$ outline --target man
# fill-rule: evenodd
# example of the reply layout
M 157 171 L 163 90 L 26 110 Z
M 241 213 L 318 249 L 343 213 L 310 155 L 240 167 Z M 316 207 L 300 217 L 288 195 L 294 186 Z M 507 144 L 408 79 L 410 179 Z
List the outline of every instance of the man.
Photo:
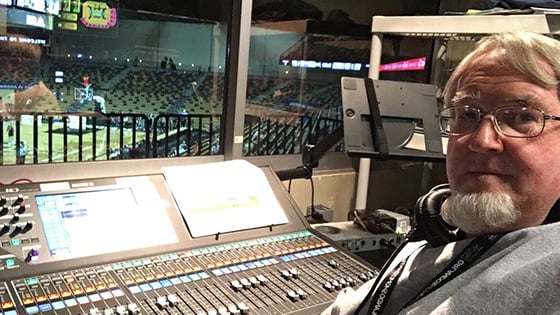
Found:
M 560 289 L 560 222 L 560 202 L 556 204 L 560 196 L 560 115 L 559 83 L 560 75 L 560 42 L 545 36 L 523 32 L 493 35 L 480 41 L 473 50 L 457 67 L 449 79 L 444 92 L 445 109 L 440 112 L 440 122 L 443 132 L 449 135 L 447 154 L 447 173 L 451 195 L 442 201 L 441 213 L 445 221 L 459 228 L 463 237 L 445 244 L 432 246 L 423 241 L 409 243 L 383 268 L 380 277 L 365 284 L 357 290 L 346 288 L 323 314 L 545 314 L 560 313 L 560 299 L 556 296 Z
M 16 158 L 16 164 L 21 165 L 25 164 L 25 161 L 28 150 L 26 143 L 24 141 L 20 141 L 20 146 L 19 146 Z
M 14 141 L 14 131 L 15 133 L 14 127 L 12 123 L 9 123 L 7 127 L 8 142 L 10 147 L 15 144 Z

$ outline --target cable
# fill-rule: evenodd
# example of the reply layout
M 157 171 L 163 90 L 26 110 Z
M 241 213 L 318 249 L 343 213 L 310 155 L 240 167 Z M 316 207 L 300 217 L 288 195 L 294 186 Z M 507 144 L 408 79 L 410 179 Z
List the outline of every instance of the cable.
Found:
M 380 225 L 380 226 L 385 229 L 391 232 L 392 233 L 397 234 L 396 230 L 394 229 L 386 223 L 384 222 L 382 222 L 378 224 Z
M 291 192 L 292 179 L 290 179 L 288 183 L 288 188 L 287 189 L 288 193 L 292 193 Z
M 11 182 L 11 184 L 15 184 L 23 182 L 29 183 L 33 183 L 33 181 L 31 179 L 27 178 L 20 178 L 18 179 L 17 179 Z
M 312 177 L 309 178 L 311 190 L 311 201 L 310 199 L 311 205 L 311 215 L 313 219 L 314 217 L 315 210 L 314 203 L 314 182 Z
M 312 178 L 310 178 L 311 184 L 311 203 L 310 208 L 311 206 L 311 210 L 310 214 L 306 215 L 305 216 L 305 217 L 308 221 L 313 219 L 313 215 L 315 211 L 314 204 L 314 187 Z

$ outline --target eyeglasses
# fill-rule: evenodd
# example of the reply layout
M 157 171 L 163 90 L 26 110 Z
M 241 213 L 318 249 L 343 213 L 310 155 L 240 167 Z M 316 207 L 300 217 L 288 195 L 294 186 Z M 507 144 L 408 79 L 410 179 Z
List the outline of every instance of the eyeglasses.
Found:
M 484 113 L 478 108 L 467 105 L 462 106 L 454 106 L 443 109 L 439 113 L 439 118 L 440 128 L 443 133 L 449 135 L 465 135 L 473 132 L 486 116 L 491 116 L 492 121 L 497 131 L 501 134 L 505 136 L 517 138 L 527 138 L 539 136 L 543 132 L 546 120 L 560 120 L 560 117 L 546 114 L 541 110 L 536 108 L 520 106 L 511 106 L 501 107 L 490 113 Z

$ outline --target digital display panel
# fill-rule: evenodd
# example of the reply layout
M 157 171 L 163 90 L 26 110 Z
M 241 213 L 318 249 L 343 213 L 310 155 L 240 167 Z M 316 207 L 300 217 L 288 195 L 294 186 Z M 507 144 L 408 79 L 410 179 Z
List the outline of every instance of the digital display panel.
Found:
M 37 11 L 42 13 L 46 13 L 46 5 L 45 0 L 16 0 L 14 4 L 18 7 L 32 10 Z
M 13 5 L 19 8 L 31 10 L 42 13 L 46 13 L 55 15 L 59 14 L 60 10 L 60 0 L 14 0 Z M 0 0 L 0 4 L 8 3 L 5 5 L 12 5 L 11 0 L 8 1 L 4 0 Z
M 86 35 L 96 37 L 97 41 L 99 36 L 113 38 L 117 38 L 117 8 L 114 7 L 115 3 L 102 1 L 74 0 L 70 1 L 64 0 L 60 2 L 59 11 L 60 13 L 55 20 L 56 30 L 76 32 L 77 31 Z
M 391 47 L 391 49 L 384 49 L 380 60 L 379 79 L 391 81 L 400 81 L 418 83 L 425 83 L 429 84 L 431 81 L 431 67 L 433 52 L 435 40 L 430 38 L 410 37 L 397 37 L 385 36 L 383 39 L 383 47 Z
M 416 58 L 385 64 L 380 65 L 379 70 L 380 72 L 395 71 L 410 71 L 425 70 L 426 66 L 426 57 L 419 57 L 421 58 Z
M 60 1 L 58 0 L 46 0 L 46 7 L 45 9 L 46 13 L 57 15 L 60 11 Z
M 10 7 L 6 7 L 0 6 L 0 16 L 5 17 L 8 24 L 19 25 L 34 27 L 51 30 L 53 29 L 53 16 L 51 15 L 36 11 L 24 10 L 18 8 Z
M 177 242 L 177 237 L 165 208 L 143 200 L 143 196 L 136 197 L 132 189 L 127 187 L 104 190 L 58 194 L 38 195 L 35 198 L 51 257 L 78 257 L 105 254 L 169 244 Z

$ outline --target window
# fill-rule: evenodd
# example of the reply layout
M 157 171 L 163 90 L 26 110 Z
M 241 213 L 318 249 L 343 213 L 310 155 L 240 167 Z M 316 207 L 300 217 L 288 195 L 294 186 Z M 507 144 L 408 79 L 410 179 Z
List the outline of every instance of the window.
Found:
M 243 149 L 243 156 L 270 155 L 300 153 L 306 144 L 316 144 L 341 126 L 342 108 L 340 81 L 341 76 L 367 77 L 369 73 L 369 63 L 371 43 L 371 18 L 375 15 L 434 13 L 438 10 L 435 2 L 423 3 L 421 7 L 405 1 L 392 4 L 358 0 L 312 1 L 264 1 L 254 0 L 252 15 L 253 23 L 251 32 Z M 389 65 L 382 73 L 381 79 L 421 82 L 428 83 L 430 79 L 430 68 L 433 40 L 398 38 L 385 40 L 382 63 L 393 64 L 392 69 Z M 415 68 L 407 67 L 414 64 Z
M 301 20 L 254 23 L 252 28 L 250 52 L 244 143 L 243 152 L 245 156 L 262 155 L 293 154 L 301 153 L 305 144 L 316 144 L 335 129 L 341 126 L 341 108 L 340 77 L 345 76 L 368 77 L 370 42 L 369 25 L 348 25 L 323 21 Z
M 200 2 L 163 0 L 149 6 L 146 1 L 113 1 L 49 0 L 0 3 L 0 14 L 5 15 L 7 23 L 0 34 L 0 67 L 4 70 L 0 75 L 0 126 L 3 131 L 0 135 L 0 164 L 49 163 L 97 160 L 220 154 L 223 150 L 221 137 L 228 41 L 231 17 L 231 2 L 215 0 Z
M 162 0 L 158 1 L 136 0 L 49 0 L 45 1 L 0 1 L 0 15 L 5 16 L 6 24 L 0 27 L 0 65 L 4 71 L 0 75 L 0 165 L 49 163 L 119 159 L 227 154 L 231 146 L 242 149 L 233 152 L 233 158 L 301 153 L 304 144 L 318 142 L 341 124 L 340 76 L 368 76 L 371 20 L 372 15 L 432 13 L 436 2 L 418 7 L 405 2 L 391 5 L 362 0 L 253 1 L 249 56 L 247 67 L 246 104 L 236 104 L 237 100 L 228 100 L 236 89 L 229 73 L 233 48 L 239 36 L 245 38 L 236 27 L 239 11 L 247 2 L 239 0 Z M 232 128 L 225 127 L 227 118 L 242 110 L 244 122 L 227 122 Z M 397 57 L 386 62 L 400 62 Z

